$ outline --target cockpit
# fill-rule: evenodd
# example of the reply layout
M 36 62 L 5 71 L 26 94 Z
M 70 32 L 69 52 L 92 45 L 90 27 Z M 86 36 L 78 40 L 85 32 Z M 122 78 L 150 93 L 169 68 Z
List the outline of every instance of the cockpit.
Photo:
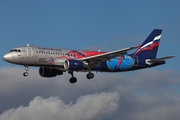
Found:
M 21 50 L 19 49 L 14 49 L 10 50 L 10 52 L 21 52 Z

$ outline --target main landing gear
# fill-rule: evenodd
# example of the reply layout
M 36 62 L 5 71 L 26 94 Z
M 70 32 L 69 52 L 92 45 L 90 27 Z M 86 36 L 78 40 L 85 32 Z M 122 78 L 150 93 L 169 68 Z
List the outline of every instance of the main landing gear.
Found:
M 76 83 L 77 82 L 77 78 L 75 76 L 74 78 L 73 71 L 69 71 L 67 72 L 73 76 L 69 79 L 70 84 L 71 83 Z M 94 74 L 90 72 L 86 75 L 87 79 L 90 79 L 94 78 Z
M 86 75 L 87 79 L 91 79 L 94 78 L 94 74 L 90 72 Z
M 70 84 L 71 83 L 76 83 L 77 82 L 77 78 L 75 76 L 74 78 L 73 71 L 69 71 L 67 72 L 73 76 L 69 79 Z
M 25 69 L 25 72 L 23 74 L 24 77 L 28 76 L 28 67 L 30 66 L 24 65 Z

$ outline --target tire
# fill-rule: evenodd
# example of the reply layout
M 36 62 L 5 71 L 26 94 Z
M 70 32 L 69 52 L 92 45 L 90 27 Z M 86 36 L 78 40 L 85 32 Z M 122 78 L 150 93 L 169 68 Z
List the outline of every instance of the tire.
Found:
M 28 74 L 29 73 L 25 72 L 24 71 L 23 76 L 27 77 L 25 76 L 28 76 Z
M 69 82 L 72 83 L 72 84 L 77 82 L 77 78 L 73 77 L 71 78 L 70 78 Z

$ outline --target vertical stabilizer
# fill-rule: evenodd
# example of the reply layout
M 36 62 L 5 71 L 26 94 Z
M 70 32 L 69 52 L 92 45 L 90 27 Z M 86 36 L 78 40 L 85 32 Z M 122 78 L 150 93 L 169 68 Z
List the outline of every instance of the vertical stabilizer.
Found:
M 152 59 L 156 58 L 157 53 L 159 44 L 160 43 L 161 33 L 162 35 L 162 30 L 160 29 L 154 29 L 151 33 L 141 45 L 139 45 L 137 51 L 134 53 L 132 54 L 135 56 L 142 57 L 148 59 Z

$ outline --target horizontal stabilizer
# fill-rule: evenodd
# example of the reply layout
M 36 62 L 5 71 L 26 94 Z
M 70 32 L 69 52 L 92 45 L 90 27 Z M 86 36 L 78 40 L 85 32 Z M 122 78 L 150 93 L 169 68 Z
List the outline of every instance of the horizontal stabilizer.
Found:
M 176 56 L 166 56 L 168 57 L 164 57 L 155 59 L 146 59 L 146 63 L 150 65 L 154 63 L 162 61 L 168 59 L 175 57 Z

